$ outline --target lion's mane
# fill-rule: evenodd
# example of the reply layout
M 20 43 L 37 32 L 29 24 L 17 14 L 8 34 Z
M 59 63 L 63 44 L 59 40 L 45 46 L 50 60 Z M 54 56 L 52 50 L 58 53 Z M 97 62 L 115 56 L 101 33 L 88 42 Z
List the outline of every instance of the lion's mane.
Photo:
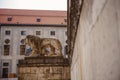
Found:
M 27 35 L 25 40 L 26 44 L 27 45 L 31 46 L 32 50 L 32 52 L 30 56 L 37 56 L 35 55 L 39 56 L 37 55 L 41 56 L 39 55 L 48 56 L 61 56 L 62 54 L 62 47 L 60 41 L 56 39 L 50 38 L 41 38 L 37 36 L 31 35 Z

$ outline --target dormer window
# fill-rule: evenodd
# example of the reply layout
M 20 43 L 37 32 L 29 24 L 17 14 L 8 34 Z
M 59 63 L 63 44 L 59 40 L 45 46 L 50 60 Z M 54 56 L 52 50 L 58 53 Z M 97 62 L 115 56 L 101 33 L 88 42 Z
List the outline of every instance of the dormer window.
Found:
M 38 18 L 37 17 L 36 22 L 40 22 L 40 18 Z
M 10 21 L 12 21 L 12 17 L 10 15 L 7 20 Z

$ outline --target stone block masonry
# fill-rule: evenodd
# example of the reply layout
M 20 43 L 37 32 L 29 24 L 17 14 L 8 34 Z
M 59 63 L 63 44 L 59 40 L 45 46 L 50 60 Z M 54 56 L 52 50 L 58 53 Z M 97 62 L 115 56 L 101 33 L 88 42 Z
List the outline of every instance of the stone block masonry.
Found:
M 70 80 L 70 69 L 69 65 L 68 60 L 63 58 L 64 57 L 27 57 L 29 58 L 25 58 L 25 60 L 20 60 L 18 66 L 18 80 Z

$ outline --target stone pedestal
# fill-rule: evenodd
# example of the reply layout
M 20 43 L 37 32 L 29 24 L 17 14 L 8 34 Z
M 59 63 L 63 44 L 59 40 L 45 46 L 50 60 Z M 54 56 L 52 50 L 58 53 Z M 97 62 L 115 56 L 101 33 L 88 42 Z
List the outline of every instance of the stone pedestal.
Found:
M 18 67 L 18 80 L 70 80 L 70 67 L 67 59 L 65 59 L 62 57 L 26 57 L 25 60 L 19 60 Z

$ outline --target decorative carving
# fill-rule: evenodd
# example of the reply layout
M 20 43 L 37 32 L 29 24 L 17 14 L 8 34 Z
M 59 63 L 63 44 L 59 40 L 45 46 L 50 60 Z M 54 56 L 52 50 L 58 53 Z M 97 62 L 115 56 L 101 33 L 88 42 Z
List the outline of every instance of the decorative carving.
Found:
M 26 53 L 27 51 L 30 52 L 31 50 L 31 54 L 28 56 L 62 56 L 62 47 L 60 41 L 56 39 L 50 38 L 41 38 L 37 36 L 31 35 L 27 35 L 29 36 L 26 36 L 25 42 L 27 47 L 28 46 L 30 47 L 28 48 L 27 49 Z
M 10 41 L 11 40 L 7 39 L 5 41 L 6 44 L 10 43 Z
M 71 59 L 73 52 L 75 39 L 77 31 L 79 21 L 81 9 L 83 0 L 69 0 L 68 5 L 68 41 L 67 39 L 68 47 L 68 51 L 70 55 L 69 56 Z
M 39 57 L 25 57 L 25 59 L 23 60 L 19 60 L 18 63 L 18 80 L 70 80 L 70 66 L 68 62 L 68 59 L 64 58 L 61 56 L 56 57 L 54 56 L 50 57 L 46 56 L 41 56 Z

